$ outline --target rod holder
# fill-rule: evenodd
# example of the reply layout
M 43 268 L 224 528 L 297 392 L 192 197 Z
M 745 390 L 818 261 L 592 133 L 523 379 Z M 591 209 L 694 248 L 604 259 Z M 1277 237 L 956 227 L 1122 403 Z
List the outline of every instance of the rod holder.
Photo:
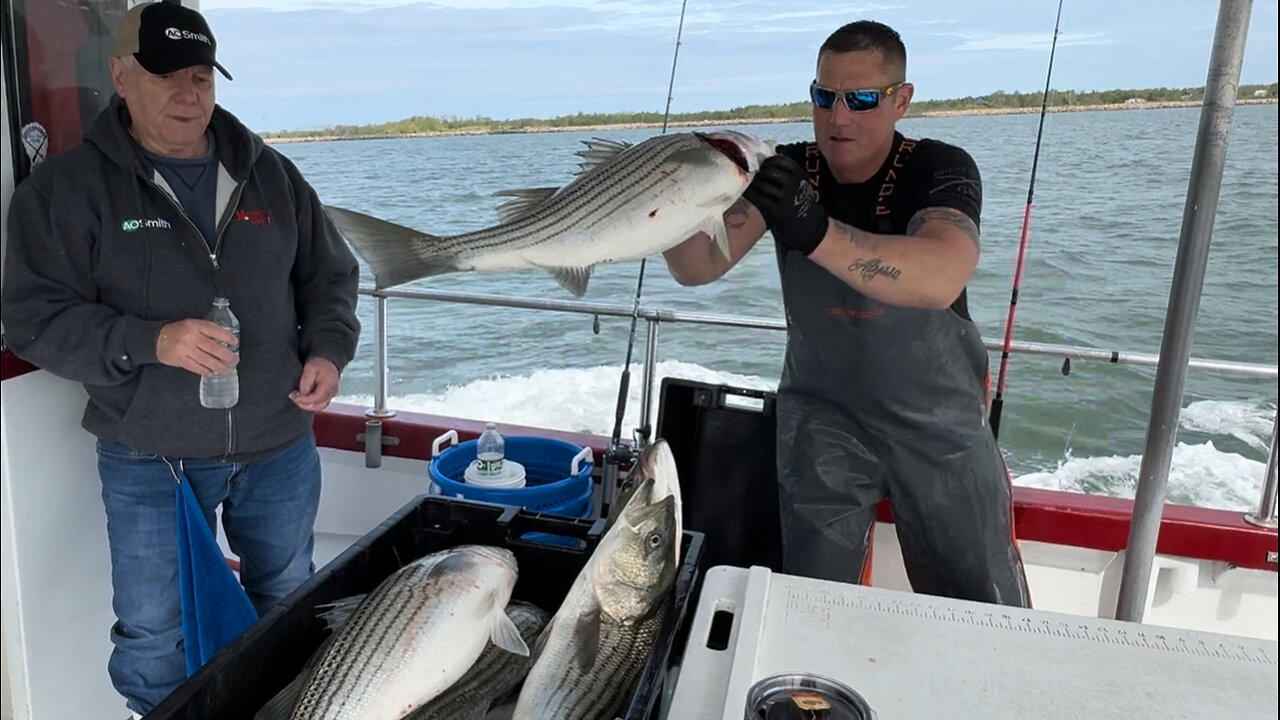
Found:
M 401 440 L 397 437 L 383 435 L 383 423 L 379 420 L 366 420 L 365 432 L 356 434 L 357 443 L 365 443 L 365 459 L 367 468 L 377 468 L 381 466 L 382 446 L 398 446 Z

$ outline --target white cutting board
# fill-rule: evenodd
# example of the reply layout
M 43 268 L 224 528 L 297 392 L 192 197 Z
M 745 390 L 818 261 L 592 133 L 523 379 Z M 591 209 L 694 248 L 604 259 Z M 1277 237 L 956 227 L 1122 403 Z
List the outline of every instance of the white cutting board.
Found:
M 747 690 L 757 680 L 778 673 L 799 671 L 824 675 L 848 685 L 865 699 L 880 720 L 951 718 L 1099 720 L 1274 719 L 1278 717 L 1278 646 L 1275 642 L 955 600 L 772 573 L 764 568 L 715 567 L 707 571 L 667 720 L 743 720 Z M 717 609 L 734 615 L 725 650 L 709 649 L 711 621 Z

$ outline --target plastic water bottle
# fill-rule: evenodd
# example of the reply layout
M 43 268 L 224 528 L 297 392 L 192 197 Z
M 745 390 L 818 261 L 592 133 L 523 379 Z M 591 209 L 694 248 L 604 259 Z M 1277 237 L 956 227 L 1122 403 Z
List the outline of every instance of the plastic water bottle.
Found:
M 503 473 L 503 465 L 505 441 L 498 432 L 494 423 L 486 423 L 485 429 L 477 441 L 477 473 L 486 476 L 495 476 Z
M 235 406 L 238 401 L 238 376 L 236 368 L 232 368 L 228 374 L 215 375 L 201 378 L 200 387 L 200 402 L 205 408 L 223 409 Z M 238 352 L 240 327 L 238 320 L 231 310 L 229 300 L 220 297 L 214 299 L 213 308 L 206 319 L 231 332 L 236 338 L 236 344 L 228 347 L 234 352 Z

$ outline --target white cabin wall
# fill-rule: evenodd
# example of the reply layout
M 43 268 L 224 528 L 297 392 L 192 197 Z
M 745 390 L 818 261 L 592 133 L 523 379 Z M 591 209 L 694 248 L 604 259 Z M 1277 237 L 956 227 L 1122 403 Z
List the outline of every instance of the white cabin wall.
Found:
M 3 536 L 3 608 L 4 648 L 15 719 L 111 717 L 114 706 L 123 718 L 126 704 L 111 686 L 105 667 L 111 650 L 108 632 L 114 620 L 111 607 L 110 564 L 93 437 L 78 425 L 88 396 L 81 385 L 38 371 L 4 381 L 0 403 L 0 511 Z

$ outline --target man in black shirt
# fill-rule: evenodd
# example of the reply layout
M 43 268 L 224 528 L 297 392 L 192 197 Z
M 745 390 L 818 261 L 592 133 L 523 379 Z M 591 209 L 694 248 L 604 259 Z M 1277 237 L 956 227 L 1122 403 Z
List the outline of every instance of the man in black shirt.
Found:
M 880 23 L 861 21 L 841 27 L 822 44 L 811 92 L 816 142 L 785 145 L 765 162 L 742 199 L 725 214 L 731 257 L 726 258 L 703 236 L 694 237 L 664 254 L 673 277 L 686 286 L 711 282 L 736 265 L 768 228 L 774 236 L 788 325 L 788 342 L 777 402 L 777 441 L 784 568 L 789 573 L 847 582 L 860 580 L 878 502 L 889 497 L 909 579 L 916 592 L 1020 606 L 1030 605 L 1024 570 L 1012 529 L 1011 487 L 1003 459 L 985 420 L 989 379 L 988 357 L 977 328 L 966 311 L 965 288 L 979 260 L 981 181 L 976 165 L 964 150 L 938 141 L 907 139 L 894 128 L 909 106 L 914 87 L 906 81 L 906 53 L 898 33 Z

